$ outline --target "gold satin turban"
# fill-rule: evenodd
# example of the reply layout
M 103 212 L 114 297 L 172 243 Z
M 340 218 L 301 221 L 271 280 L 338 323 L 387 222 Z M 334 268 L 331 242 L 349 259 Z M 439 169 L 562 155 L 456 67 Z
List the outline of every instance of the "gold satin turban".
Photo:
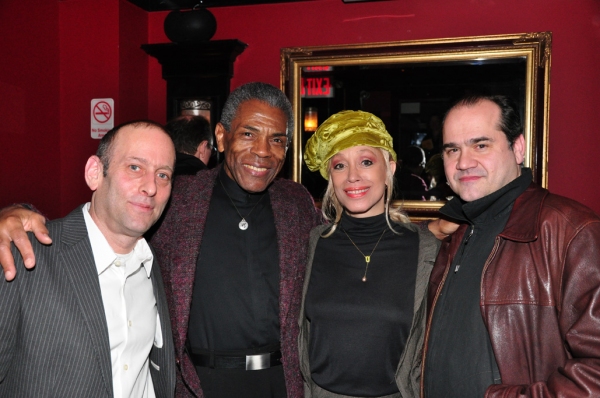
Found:
M 319 171 L 326 181 L 329 177 L 327 168 L 329 159 L 342 150 L 356 146 L 369 146 L 383 149 L 389 152 L 393 160 L 398 159 L 393 148 L 393 140 L 381 119 L 370 113 L 362 111 L 352 111 L 346 110 L 333 115 L 321 124 L 313 135 L 307 142 L 304 154 L 305 163 L 311 171 Z

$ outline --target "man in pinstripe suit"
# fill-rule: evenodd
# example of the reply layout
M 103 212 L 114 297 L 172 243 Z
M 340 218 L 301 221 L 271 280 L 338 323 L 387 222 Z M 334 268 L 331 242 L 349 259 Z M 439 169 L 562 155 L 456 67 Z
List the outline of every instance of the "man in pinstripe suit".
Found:
M 157 264 L 153 264 L 153 253 L 142 236 L 160 216 L 169 198 L 175 157 L 174 145 L 161 126 L 152 122 L 143 121 L 127 123 L 112 130 L 102 139 L 97 154 L 89 158 L 85 168 L 85 179 L 93 193 L 91 202 L 76 209 L 66 217 L 48 224 L 51 246 L 34 242 L 33 246 L 38 266 L 35 270 L 22 272 L 13 281 L 0 284 L 0 397 L 173 397 L 175 384 L 175 359 L 168 312 L 162 279 Z M 13 249 L 17 265 L 23 265 L 23 258 Z

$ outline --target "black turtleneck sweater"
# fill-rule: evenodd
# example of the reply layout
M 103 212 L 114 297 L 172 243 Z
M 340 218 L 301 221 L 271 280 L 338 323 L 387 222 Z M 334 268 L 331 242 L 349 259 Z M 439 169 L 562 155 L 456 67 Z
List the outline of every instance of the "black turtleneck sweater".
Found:
M 336 231 L 329 238 L 321 238 L 316 247 L 305 305 L 305 313 L 310 322 L 309 356 L 311 375 L 315 383 L 327 390 L 340 394 L 356 396 L 380 396 L 399 392 L 395 382 L 395 373 L 412 325 L 419 238 L 418 233 L 396 226 L 401 235 L 394 234 L 389 228 L 383 215 L 358 219 L 344 215 Z M 370 255 L 381 236 L 380 241 L 372 255 L 368 269 L 366 283 L 362 281 L 366 265 L 364 257 L 351 242 L 344 230 L 365 255 Z
M 425 373 L 425 397 L 430 398 L 482 398 L 489 385 L 501 383 L 499 372 L 487 330 L 483 321 L 480 306 L 481 283 L 483 268 L 493 248 L 497 235 L 501 233 L 507 222 L 516 198 L 524 192 L 532 180 L 531 170 L 523 168 L 520 176 L 496 192 L 472 202 L 464 202 L 457 197 L 449 202 L 440 210 L 442 214 L 470 224 L 454 258 L 434 311 L 429 341 Z
M 275 350 L 280 339 L 279 308 L 279 258 L 274 218 L 268 191 L 254 194 L 244 191 L 237 183 L 227 176 L 224 167 L 220 172 L 213 191 L 197 264 L 188 329 L 188 340 L 194 350 L 214 350 L 219 352 L 238 353 L 265 352 L 262 348 L 269 347 L 266 351 Z M 239 212 L 249 224 L 248 230 L 240 230 L 238 225 L 241 220 Z

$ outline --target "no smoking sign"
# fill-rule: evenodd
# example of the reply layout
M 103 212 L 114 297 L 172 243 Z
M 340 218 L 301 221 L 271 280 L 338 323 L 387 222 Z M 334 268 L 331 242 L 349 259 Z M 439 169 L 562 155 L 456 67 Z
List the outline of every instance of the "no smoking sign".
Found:
M 114 100 L 110 98 L 105 98 L 101 99 L 91 99 L 91 137 L 94 139 L 101 139 L 108 131 L 114 127 Z

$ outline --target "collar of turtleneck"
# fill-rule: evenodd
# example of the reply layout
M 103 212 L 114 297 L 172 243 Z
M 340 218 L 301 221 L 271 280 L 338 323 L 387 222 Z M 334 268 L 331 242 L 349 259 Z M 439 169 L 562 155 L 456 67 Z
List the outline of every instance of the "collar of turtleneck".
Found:
M 228 176 L 225 169 L 226 167 L 224 164 L 219 173 L 218 177 L 223 186 L 226 191 L 227 195 L 236 203 L 250 204 L 257 203 L 268 191 L 266 190 L 262 192 L 256 193 L 252 193 L 248 192 L 239 186 L 238 183 Z M 216 184 L 220 185 L 219 183 Z
M 512 206 L 517 197 L 525 191 L 532 181 L 532 173 L 530 168 L 521 168 L 521 175 L 500 189 L 484 197 L 471 202 L 465 202 L 457 196 L 440 209 L 440 213 L 457 220 L 466 221 L 473 224 L 484 224 L 494 220 L 498 217 L 502 216 L 507 207 Z
M 384 228 L 389 228 L 386 221 L 384 213 L 374 216 L 362 218 L 356 218 L 344 213 L 342 216 L 338 229 L 343 233 L 342 228 L 350 235 L 354 237 L 366 237 L 377 234 L 381 234 Z

